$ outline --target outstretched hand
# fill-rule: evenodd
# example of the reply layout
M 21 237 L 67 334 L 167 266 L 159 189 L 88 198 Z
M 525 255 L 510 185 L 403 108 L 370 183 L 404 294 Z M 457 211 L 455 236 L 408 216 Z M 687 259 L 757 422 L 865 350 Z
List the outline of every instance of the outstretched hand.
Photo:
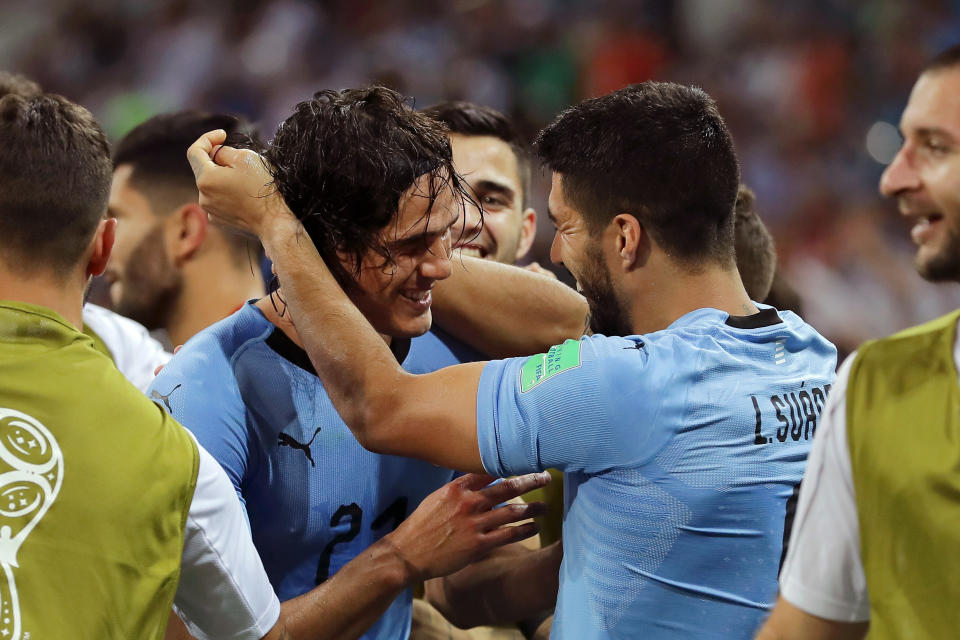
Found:
M 509 478 L 495 484 L 489 484 L 496 479 L 486 474 L 467 474 L 449 483 L 428 496 L 397 530 L 387 537 L 419 580 L 450 574 L 484 557 L 496 548 L 531 537 L 540 531 L 535 523 L 514 524 L 546 513 L 546 505 L 538 502 L 502 504 L 516 497 L 550 483 L 550 474 L 543 472 Z
M 214 220 L 262 237 L 269 225 L 279 223 L 295 228 L 299 224 L 272 184 L 272 179 L 265 159 L 254 151 L 225 146 L 226 134 L 225 130 L 214 130 L 203 135 L 188 148 L 187 155 L 197 183 L 200 205 Z

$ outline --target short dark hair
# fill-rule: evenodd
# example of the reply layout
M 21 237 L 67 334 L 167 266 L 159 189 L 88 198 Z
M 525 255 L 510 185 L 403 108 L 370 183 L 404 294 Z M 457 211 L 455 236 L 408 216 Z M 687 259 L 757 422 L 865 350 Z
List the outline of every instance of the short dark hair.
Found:
M 115 146 L 112 166 L 131 165 L 130 185 L 153 199 L 156 207 L 157 203 L 177 205 L 159 200 L 173 194 L 180 199 L 192 193 L 191 201 L 197 201 L 198 197 L 194 175 L 186 156 L 186 149 L 203 134 L 217 128 L 227 131 L 226 144 L 237 147 L 259 147 L 260 143 L 254 126 L 244 119 L 233 115 L 217 114 L 196 110 L 184 110 L 151 117 L 127 133 Z M 223 234 L 234 257 L 239 262 L 247 258 L 251 248 L 256 247 L 254 253 L 260 252 L 257 243 L 247 236 L 225 229 Z
M 954 67 L 960 65 L 960 44 L 956 44 L 941 52 L 930 60 L 923 69 L 923 73 L 931 71 L 941 70 Z
M 233 146 L 249 146 L 256 134 L 251 124 L 234 115 L 216 114 L 195 110 L 186 110 L 154 116 L 141 123 L 121 138 L 115 146 L 113 157 L 114 168 L 127 163 L 132 166 L 131 182 L 137 189 L 154 183 L 184 185 L 196 191 L 195 179 L 186 155 L 187 148 L 203 134 L 216 129 L 224 129 L 228 136 L 226 144 Z
M 755 209 L 755 195 L 747 186 L 741 185 L 738 191 L 735 207 L 735 236 L 736 264 L 745 288 L 751 300 L 762 301 L 766 299 L 772 285 L 777 261 L 774 239 Z
M 450 187 L 462 195 L 462 187 L 453 169 L 451 147 L 443 126 L 431 118 L 412 109 L 399 93 L 379 85 L 367 88 L 319 91 L 309 100 L 299 103 L 291 116 L 280 125 L 266 154 L 276 187 L 293 213 L 301 220 L 308 234 L 342 286 L 350 287 L 359 273 L 364 255 L 371 249 L 382 257 L 386 266 L 393 261 L 390 251 L 379 235 L 398 212 L 399 200 L 421 175 L 431 174 L 430 194 L 431 204 L 442 188 Z M 352 274 L 341 265 L 337 252 L 350 256 L 355 266 Z
M 14 94 L 26 97 L 32 97 L 41 94 L 42 90 L 39 84 L 25 76 L 5 71 L 0 71 L 0 98 L 10 94 Z
M 501 112 L 490 107 L 464 101 L 447 101 L 423 110 L 425 114 L 446 125 L 450 133 L 471 136 L 489 136 L 499 139 L 509 145 L 515 156 L 522 190 L 521 205 L 525 210 L 528 202 L 530 183 L 530 150 L 509 118 Z
M 634 215 L 660 246 L 676 260 L 694 267 L 713 261 L 732 266 L 734 254 L 733 210 L 739 181 L 739 168 L 731 136 L 711 97 L 699 89 L 666 82 L 644 82 L 586 101 L 566 110 L 539 134 L 534 147 L 547 168 L 560 174 L 565 197 L 581 212 L 591 233 L 599 232 L 620 212 Z
M 90 112 L 56 94 L 43 94 L 28 96 L 11 93 L 0 98 L 0 247 L 0 254 L 9 268 L 27 273 L 39 267 L 64 275 L 78 264 L 107 209 L 111 178 L 110 152 L 106 136 Z

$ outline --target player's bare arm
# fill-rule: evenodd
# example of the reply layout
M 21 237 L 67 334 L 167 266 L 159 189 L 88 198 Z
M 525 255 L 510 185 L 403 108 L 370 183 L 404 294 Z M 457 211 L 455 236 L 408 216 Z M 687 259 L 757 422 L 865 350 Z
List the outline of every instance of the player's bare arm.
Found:
M 492 359 L 526 355 L 545 351 L 569 338 L 578 339 L 583 333 L 588 311 L 587 303 L 579 293 L 555 279 L 530 270 L 473 257 L 454 258 L 451 277 L 438 283 L 434 290 L 433 314 L 435 322 L 457 338 L 476 348 Z
M 829 620 L 812 615 L 794 606 L 780 597 L 772 614 L 757 635 L 757 640 L 859 640 L 865 637 L 869 627 L 869 622 L 847 623 Z
M 271 640 L 302 638 L 339 640 L 361 637 L 401 592 L 412 585 L 459 570 L 468 564 L 484 558 L 494 550 L 530 537 L 539 531 L 534 522 L 521 522 L 544 512 L 543 503 L 498 505 L 550 481 L 547 473 L 520 476 L 491 485 L 493 478 L 485 474 L 467 474 L 445 485 L 427 497 L 397 529 L 375 543 L 312 591 L 283 603 L 279 621 L 265 638 Z M 166 640 L 191 638 L 181 624 L 172 624 Z
M 468 566 L 456 573 L 426 582 L 426 597 L 450 622 L 462 629 L 485 624 L 503 624 L 539 617 L 538 621 L 554 609 L 559 585 L 559 570 L 563 553 L 561 542 L 556 543 L 536 551 L 503 548 L 486 561 Z
M 196 177 L 202 206 L 219 221 L 259 235 L 278 272 L 301 341 L 336 408 L 361 445 L 374 452 L 419 458 L 442 466 L 467 471 L 483 471 L 476 432 L 476 394 L 484 362 L 465 364 L 418 376 L 404 372 L 381 337 L 344 293 L 298 222 L 275 191 L 249 180 L 249 172 L 232 171 L 232 167 L 253 166 L 262 162 L 258 154 L 217 146 L 225 139 L 222 131 L 212 132 L 199 139 L 187 152 Z

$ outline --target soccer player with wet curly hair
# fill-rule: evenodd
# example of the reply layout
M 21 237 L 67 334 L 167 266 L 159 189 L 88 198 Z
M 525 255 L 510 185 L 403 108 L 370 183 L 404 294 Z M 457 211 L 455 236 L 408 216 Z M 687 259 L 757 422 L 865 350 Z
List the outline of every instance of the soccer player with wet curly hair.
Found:
M 222 464 L 245 504 L 254 540 L 280 599 L 290 600 L 322 583 L 396 527 L 430 493 L 456 476 L 452 470 L 409 458 L 373 454 L 361 447 L 333 406 L 303 347 L 304 335 L 286 311 L 284 281 L 276 293 L 250 304 L 191 339 L 155 380 L 152 389 L 168 398 L 170 410 Z M 320 92 L 296 106 L 292 115 L 281 124 L 263 157 L 250 155 L 261 171 L 268 166 L 273 179 L 267 190 L 280 192 L 304 227 L 299 241 L 312 244 L 330 262 L 337 281 L 389 349 L 390 358 L 410 372 L 423 373 L 463 361 L 462 353 L 441 343 L 430 330 L 433 289 L 455 269 L 449 258 L 451 237 L 465 193 L 453 166 L 449 140 L 441 124 L 411 109 L 398 93 L 382 87 Z M 406 638 L 410 630 L 411 592 L 408 588 L 391 602 L 365 638 Z M 544 280 L 576 299 L 575 293 L 538 275 L 515 269 L 542 289 Z M 540 505 L 516 505 L 520 513 L 539 514 Z M 517 539 L 533 534 L 533 527 L 517 531 Z

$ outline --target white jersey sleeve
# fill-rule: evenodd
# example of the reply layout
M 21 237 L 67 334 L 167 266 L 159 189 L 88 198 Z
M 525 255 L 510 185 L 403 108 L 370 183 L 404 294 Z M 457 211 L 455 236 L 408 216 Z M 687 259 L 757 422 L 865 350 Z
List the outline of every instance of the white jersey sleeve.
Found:
M 860 554 L 860 535 L 851 464 L 847 443 L 846 414 L 846 392 L 850 369 L 856 354 L 852 354 L 840 368 L 824 412 L 824 418 L 813 443 L 801 489 L 789 547 L 780 578 L 781 596 L 797 608 L 815 616 L 841 622 L 868 621 L 870 608 L 865 575 Z
M 221 467 L 209 453 L 199 445 L 199 466 L 197 482 L 187 521 L 180 580 L 175 598 L 174 608 L 193 636 L 200 639 L 260 640 L 276 623 L 280 614 L 280 603 L 269 581 L 251 538 L 249 527 L 234 487 Z
M 130 319 L 98 306 L 89 303 L 84 305 L 82 319 L 103 341 L 111 353 L 116 366 L 127 379 L 142 391 L 146 392 L 154 377 L 154 372 L 157 367 L 168 362 L 173 355 L 166 351 L 161 343 L 152 337 L 144 326 Z

